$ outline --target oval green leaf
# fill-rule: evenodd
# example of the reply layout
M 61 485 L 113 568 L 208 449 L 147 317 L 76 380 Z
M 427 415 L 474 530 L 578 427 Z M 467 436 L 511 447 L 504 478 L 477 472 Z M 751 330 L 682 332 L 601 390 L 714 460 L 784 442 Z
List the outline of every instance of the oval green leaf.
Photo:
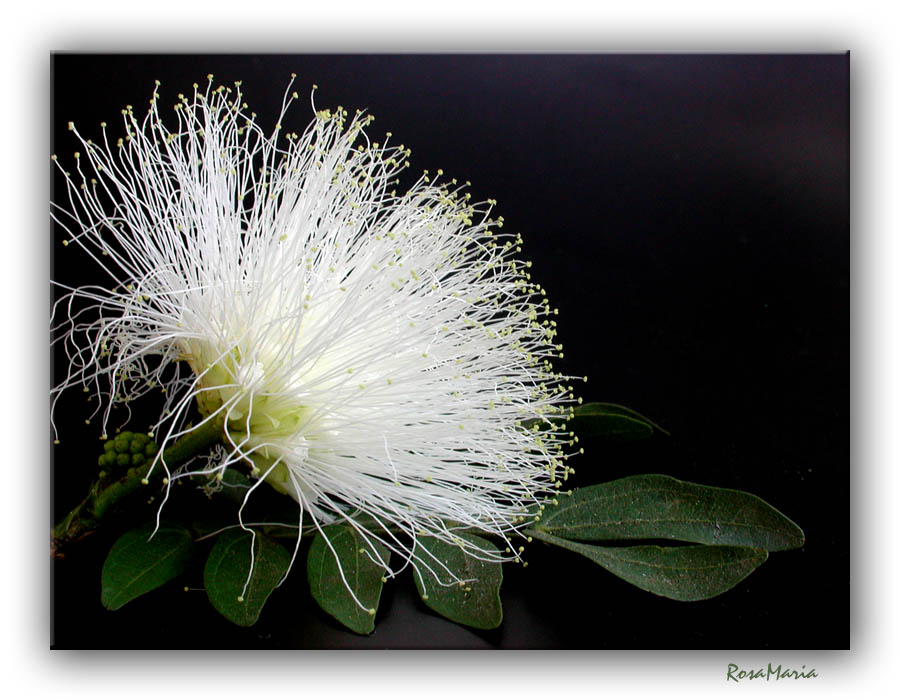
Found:
M 376 612 L 379 604 L 385 569 L 378 561 L 389 562 L 390 550 L 372 537 L 367 542 L 351 525 L 337 524 L 323 528 L 324 535 L 318 532 L 313 540 L 308 556 L 307 573 L 311 594 L 322 609 L 347 628 L 359 634 L 370 634 L 374 629 Z M 362 606 L 357 604 L 347 587 L 349 586 Z
M 651 474 L 630 477 L 577 489 L 568 497 L 559 497 L 557 506 L 547 506 L 534 528 L 570 540 L 591 541 L 664 538 L 713 545 L 731 545 L 753 547 L 774 551 L 794 549 L 804 545 L 804 534 L 796 524 L 763 500 L 746 492 L 700 485 L 682 481 L 668 476 Z
M 130 601 L 172 580 L 184 570 L 193 552 L 194 545 L 189 531 L 183 527 L 162 523 L 151 539 L 156 524 L 152 523 L 125 533 L 113 545 L 104 563 L 101 576 L 101 602 L 108 610 L 117 610 Z
M 243 503 L 247 493 L 253 484 L 249 477 L 237 469 L 231 468 L 226 468 L 222 475 L 222 479 L 217 481 L 214 485 L 214 492 L 219 495 L 239 504 Z
M 435 572 L 428 571 L 424 566 L 419 566 L 421 576 L 414 575 L 417 590 L 424 603 L 437 613 L 457 623 L 479 629 L 493 629 L 501 624 L 503 615 L 499 591 L 502 580 L 502 567 L 500 563 L 480 560 L 468 554 L 460 547 L 433 537 L 419 537 L 417 541 L 417 553 Z M 471 534 L 458 535 L 483 550 L 500 553 L 490 541 Z M 444 566 L 454 572 L 457 577 L 466 581 L 465 585 L 449 584 L 451 579 Z
M 574 416 L 566 425 L 580 437 L 599 437 L 620 440 L 638 440 L 650 438 L 656 431 L 669 436 L 669 433 L 639 413 L 620 405 L 600 402 L 594 402 L 578 406 L 574 410 Z
M 697 601 L 712 598 L 734 587 L 767 559 L 768 551 L 747 547 L 698 545 L 666 547 L 648 545 L 631 547 L 602 547 L 574 542 L 535 531 L 532 535 L 544 541 L 581 554 L 632 585 L 660 596 L 680 601 Z
M 253 565 L 249 583 L 244 591 L 251 568 L 251 551 L 252 533 L 236 528 L 220 535 L 208 557 L 204 570 L 204 582 L 209 600 L 221 614 L 235 624 L 242 626 L 252 626 L 257 621 L 266 601 L 288 571 L 290 564 L 291 556 L 283 546 L 263 535 L 256 533 L 253 555 Z

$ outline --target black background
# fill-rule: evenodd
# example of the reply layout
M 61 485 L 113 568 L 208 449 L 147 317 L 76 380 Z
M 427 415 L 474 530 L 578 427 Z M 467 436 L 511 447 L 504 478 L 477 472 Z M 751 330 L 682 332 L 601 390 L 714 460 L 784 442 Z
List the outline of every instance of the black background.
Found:
M 369 131 L 378 138 L 387 130 L 413 150 L 413 169 L 437 169 L 472 184 L 473 199 L 496 198 L 507 230 L 521 231 L 534 276 L 558 308 L 564 372 L 589 376 L 584 399 L 621 403 L 640 411 L 670 430 L 673 436 L 626 447 L 588 442 L 573 486 L 650 472 L 756 493 L 804 528 L 808 542 L 800 551 L 777 553 L 735 589 L 710 601 L 680 604 L 639 591 L 578 556 L 533 543 L 527 551 L 529 567 L 504 566 L 504 624 L 495 632 L 474 632 L 433 615 L 418 599 L 409 576 L 385 586 L 374 635 L 358 637 L 334 624 L 310 599 L 302 567 L 272 596 L 256 627 L 235 628 L 210 607 L 202 588 L 201 569 L 112 613 L 99 603 L 99 571 L 114 533 L 100 533 L 74 546 L 54 566 L 54 645 L 59 648 L 419 648 L 845 649 L 849 642 L 849 55 L 537 55 L 97 56 L 58 54 L 53 57 L 53 150 L 69 168 L 77 145 L 65 124 L 72 119 L 86 137 L 99 137 L 102 120 L 116 137 L 120 109 L 130 103 L 141 113 L 158 78 L 164 105 L 212 72 L 224 84 L 242 79 L 245 99 L 264 125 L 273 126 L 290 73 L 301 96 L 284 124 L 299 133 L 313 116 L 303 95 L 318 83 L 317 106 L 365 108 L 378 117 Z M 77 390 L 63 400 L 57 420 L 62 444 L 56 448 L 54 516 L 58 518 L 82 498 L 95 473 L 99 427 L 84 425 L 84 398 Z M 71 284 L 102 279 L 76 249 L 55 246 L 54 279 Z

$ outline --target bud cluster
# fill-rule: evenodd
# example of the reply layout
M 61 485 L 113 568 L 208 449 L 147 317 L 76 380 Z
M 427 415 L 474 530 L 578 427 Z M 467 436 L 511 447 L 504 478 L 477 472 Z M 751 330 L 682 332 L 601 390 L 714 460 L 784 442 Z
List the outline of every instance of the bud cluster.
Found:
M 147 434 L 125 431 L 104 443 L 104 452 L 98 459 L 98 465 L 103 468 L 116 466 L 126 468 L 134 466 L 140 466 L 144 464 L 158 452 L 158 445 Z

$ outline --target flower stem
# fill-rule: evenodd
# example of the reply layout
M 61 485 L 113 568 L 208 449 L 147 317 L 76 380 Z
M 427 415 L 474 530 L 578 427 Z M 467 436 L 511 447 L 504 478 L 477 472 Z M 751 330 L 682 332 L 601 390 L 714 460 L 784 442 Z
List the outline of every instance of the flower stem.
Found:
M 133 466 L 119 480 L 103 485 L 101 478 L 93 482 L 85 499 L 69 512 L 51 531 L 51 555 L 55 558 L 62 558 L 61 548 L 68 543 L 82 539 L 92 533 L 99 525 L 102 518 L 124 499 L 138 490 L 145 482 L 147 475 L 147 466 Z M 164 451 L 162 458 L 168 467 L 175 467 L 202 452 L 223 438 L 223 424 L 221 419 L 213 419 L 205 422 L 180 438 L 171 446 Z

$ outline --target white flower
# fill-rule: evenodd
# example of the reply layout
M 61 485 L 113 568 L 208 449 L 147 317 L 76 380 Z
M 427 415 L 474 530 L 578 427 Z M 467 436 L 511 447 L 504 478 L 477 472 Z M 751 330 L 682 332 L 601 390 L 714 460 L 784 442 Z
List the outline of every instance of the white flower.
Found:
M 66 173 L 70 207 L 56 207 L 53 217 L 110 276 L 113 286 L 69 289 L 53 313 L 63 317 L 56 331 L 70 358 L 69 374 L 53 393 L 78 385 L 99 395 L 105 432 L 112 408 L 162 386 L 167 406 L 154 430 L 162 448 L 184 433 L 194 404 L 207 420 L 224 420 L 226 445 L 203 470 L 169 474 L 169 481 L 196 473 L 215 474 L 236 463 L 250 463 L 255 476 L 296 500 L 318 525 L 346 518 L 369 541 L 376 538 L 403 557 L 402 566 L 431 567 L 412 553 L 415 537 L 426 534 L 458 543 L 479 558 L 498 556 L 452 537 L 455 529 L 475 527 L 507 539 L 530 522 L 529 508 L 557 492 L 565 474 L 564 451 L 571 437 L 547 419 L 566 417 L 573 397 L 550 363 L 559 353 L 553 311 L 519 259 L 520 237 L 501 233 L 502 221 L 489 218 L 493 201 L 473 205 L 456 182 L 423 176 L 404 193 L 394 190 L 411 152 L 402 145 L 371 142 L 364 129 L 374 118 L 342 109 L 319 111 L 303 135 L 285 133 L 280 122 L 268 137 L 242 103 L 240 86 L 214 88 L 210 85 L 178 100 L 174 130 L 162 124 L 157 89 L 145 118 L 123 109 L 125 137 L 113 142 L 104 123 L 99 144 L 86 139 L 70 124 L 81 145 L 73 174 Z M 367 525 L 372 518 L 409 538 L 393 537 Z M 285 95 L 280 121 L 297 94 Z M 512 546 L 501 559 L 518 558 Z

